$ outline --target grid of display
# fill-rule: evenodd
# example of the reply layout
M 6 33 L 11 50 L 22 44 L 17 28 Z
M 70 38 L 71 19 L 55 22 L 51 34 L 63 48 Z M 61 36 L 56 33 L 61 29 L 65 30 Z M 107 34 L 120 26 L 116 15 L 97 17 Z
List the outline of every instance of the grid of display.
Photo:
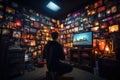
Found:
M 120 8 L 119 1 L 117 0 L 112 0 L 114 1 L 110 0 L 111 1 L 107 0 L 100 0 L 92 4 L 88 4 L 88 5 L 84 7 L 84 11 L 83 9 L 67 15 L 66 19 L 64 20 L 66 21 L 63 21 L 64 26 L 61 30 L 62 35 L 61 36 L 62 40 L 61 41 L 62 44 L 64 44 L 64 46 L 70 48 L 68 47 L 73 47 L 73 34 L 78 33 L 80 33 L 92 31 L 93 33 L 93 41 L 94 39 L 98 42 L 96 42 L 97 45 L 99 42 L 99 40 L 104 39 L 108 42 L 108 40 L 110 41 L 109 39 L 111 38 L 111 34 L 116 33 L 118 33 L 120 31 L 119 27 L 120 29 Z M 93 43 L 93 45 L 95 45 L 95 43 Z M 93 46 L 94 49 L 95 46 Z M 69 37 L 67 36 L 70 35 Z
M 9 40 L 12 40 L 14 44 L 15 41 L 13 40 L 18 40 L 20 44 L 19 46 L 27 49 L 28 51 L 29 54 L 30 52 L 33 56 L 40 55 L 41 55 L 42 51 L 41 53 L 42 50 L 41 49 L 45 46 L 41 46 L 44 45 L 48 42 L 47 41 L 51 39 L 50 36 L 51 30 L 52 32 L 51 26 L 55 27 L 54 26 L 54 23 L 55 25 L 57 21 L 56 20 L 43 15 L 36 12 L 34 10 L 22 7 L 21 7 L 17 4 L 13 2 L 9 1 L 11 2 L 8 1 L 7 3 L 3 2 L 4 3 L 0 3 L 0 23 L 1 21 L 0 26 L 1 24 L 0 29 L 0 36 L 1 34 L 3 38 L 4 36 L 8 35 L 12 37 L 9 37 Z M 3 14 L 4 12 L 4 16 Z M 18 6 L 15 6 L 16 5 Z

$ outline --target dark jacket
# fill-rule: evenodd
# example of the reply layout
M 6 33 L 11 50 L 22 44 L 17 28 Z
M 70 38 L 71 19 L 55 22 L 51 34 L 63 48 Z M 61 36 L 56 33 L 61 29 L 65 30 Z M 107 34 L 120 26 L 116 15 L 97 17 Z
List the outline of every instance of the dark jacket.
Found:
M 60 60 L 64 60 L 65 58 L 63 48 L 61 44 L 56 41 L 48 41 L 48 42 L 45 46 L 43 52 L 43 58 L 45 59 L 46 57 L 47 65 L 48 68 L 56 69 L 57 67 L 58 65 L 59 67 Z

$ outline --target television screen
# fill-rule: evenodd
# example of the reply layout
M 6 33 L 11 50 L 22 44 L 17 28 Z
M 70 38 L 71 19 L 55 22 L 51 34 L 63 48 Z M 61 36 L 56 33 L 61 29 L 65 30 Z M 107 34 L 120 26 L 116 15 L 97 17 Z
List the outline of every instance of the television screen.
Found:
M 78 32 L 78 27 L 75 27 L 74 30 L 74 32 Z
M 11 35 L 15 38 L 21 38 L 21 32 L 19 31 L 13 31 L 13 35 Z
M 35 28 L 40 28 L 40 23 L 38 22 L 34 22 L 33 24 Z
M 6 35 L 10 34 L 10 33 L 9 29 L 2 29 L 1 28 L 0 33 L 2 33 L 2 35 Z
M 101 12 L 105 11 L 106 7 L 104 6 L 102 6 L 98 8 L 97 12 Z
M 25 59 L 25 63 L 26 62 L 30 60 L 30 54 L 25 54 L 24 61 Z
M 119 25 L 111 25 L 113 26 L 109 26 L 109 33 L 116 32 L 120 31 L 119 30 Z
M 93 37 L 93 33 L 91 32 L 85 32 L 81 33 L 78 33 L 73 35 L 73 46 L 82 46 L 80 47 L 84 46 L 88 47 L 92 47 Z
M 15 14 L 15 10 L 12 8 L 7 6 L 6 9 L 7 14 L 8 13 Z
M 70 29 L 70 25 L 68 25 L 67 24 L 66 29 Z
M 93 39 L 93 47 L 96 47 L 97 45 L 97 39 Z
M 95 32 L 99 32 L 99 26 L 98 26 L 91 28 L 91 31 Z
M 31 40 L 28 44 L 30 46 L 36 46 L 36 41 L 35 40 Z
M 105 18 L 105 12 L 102 12 L 98 13 L 97 17 L 100 18 Z
M 107 23 L 101 23 L 100 29 L 101 28 L 102 29 L 107 28 Z
M 78 27 L 79 26 L 79 22 L 77 21 L 74 23 L 75 27 Z
M 96 39 L 97 37 L 97 39 L 101 37 L 101 35 L 98 31 L 97 33 L 93 33 L 93 38 Z

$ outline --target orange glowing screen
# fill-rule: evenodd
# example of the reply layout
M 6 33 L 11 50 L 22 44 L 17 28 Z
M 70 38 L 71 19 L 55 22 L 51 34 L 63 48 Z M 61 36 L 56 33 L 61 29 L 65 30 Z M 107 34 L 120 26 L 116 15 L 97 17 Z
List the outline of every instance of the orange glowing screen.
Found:
M 102 5 L 103 1 L 102 3 L 102 0 L 100 0 L 95 3 L 94 4 L 94 8 L 96 8 Z
M 102 51 L 105 49 L 106 41 L 107 40 L 101 39 L 103 40 L 99 40 L 99 50 Z
M 97 43 L 97 40 L 95 39 L 93 39 L 93 47 L 96 47 Z
M 91 28 L 91 31 L 96 32 L 100 31 L 99 30 L 99 26 Z
M 107 7 L 103 6 L 98 8 L 98 12 L 106 11 L 105 10 L 106 8 Z
M 112 25 L 114 26 L 109 26 L 109 30 L 110 34 L 112 32 L 117 32 L 119 29 L 119 25 Z

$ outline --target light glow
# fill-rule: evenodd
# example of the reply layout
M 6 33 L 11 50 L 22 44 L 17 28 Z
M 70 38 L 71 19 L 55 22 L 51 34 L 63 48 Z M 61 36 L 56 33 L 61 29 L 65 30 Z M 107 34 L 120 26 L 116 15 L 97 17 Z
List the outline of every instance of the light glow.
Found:
M 45 6 L 48 8 L 56 12 L 56 11 L 60 10 L 60 7 L 51 1 Z

